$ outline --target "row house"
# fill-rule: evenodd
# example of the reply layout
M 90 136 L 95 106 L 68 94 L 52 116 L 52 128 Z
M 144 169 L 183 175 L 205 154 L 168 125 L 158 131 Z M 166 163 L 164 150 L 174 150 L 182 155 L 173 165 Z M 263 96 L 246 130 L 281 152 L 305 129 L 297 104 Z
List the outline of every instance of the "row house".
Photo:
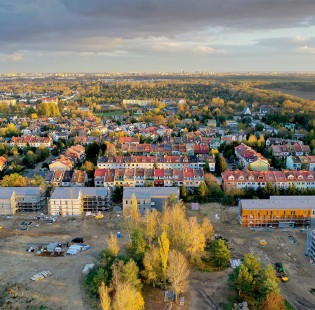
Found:
M 112 169 L 122 168 L 121 169 L 135 168 L 154 169 L 152 168 L 167 169 L 176 169 L 193 168 L 200 169 L 204 167 L 207 159 L 211 171 L 215 171 L 215 157 L 211 155 L 185 156 L 166 155 L 164 156 L 115 156 L 101 157 L 98 159 L 97 168 Z
M 96 187 L 108 187 L 113 188 L 114 186 L 135 187 L 144 187 L 148 186 L 161 187 L 180 186 L 184 185 L 188 188 L 194 188 L 199 186 L 204 180 L 204 173 L 203 169 L 186 168 L 184 169 L 155 169 L 133 168 L 127 169 L 96 169 L 94 176 L 94 183 Z
M 277 157 L 285 158 L 289 156 L 289 155 L 298 156 L 308 156 L 311 151 L 309 146 L 297 143 L 293 144 L 287 144 L 271 145 L 271 149 L 274 156 Z
M 91 144 L 95 142 L 98 143 L 100 142 L 100 137 L 88 136 L 78 136 L 74 137 L 74 142 L 75 144 L 86 145 L 84 146 Z
M 275 138 L 271 137 L 266 140 L 266 147 L 270 147 L 272 145 L 277 145 L 294 144 L 299 144 L 303 145 L 303 142 L 298 140 L 285 139 L 281 138 Z
M 49 137 L 29 136 L 25 136 L 23 137 L 12 137 L 10 144 L 10 146 L 16 146 L 19 148 L 24 148 L 29 146 L 32 147 L 46 147 L 48 148 L 52 146 L 52 139 Z
M 57 187 L 77 187 L 84 186 L 88 182 L 88 178 L 86 172 L 81 170 L 74 170 L 66 171 L 59 170 L 55 171 L 48 171 L 45 177 L 45 183 L 47 184 L 51 184 Z
M 256 191 L 259 188 L 264 188 L 269 182 L 274 187 L 281 189 L 287 189 L 293 186 L 300 190 L 311 189 L 315 189 L 315 175 L 314 171 L 308 171 L 304 170 L 300 171 L 291 171 L 287 170 L 279 171 L 250 171 L 246 170 L 242 171 L 238 170 L 233 171 L 227 170 L 222 173 L 222 183 L 223 189 L 227 192 L 237 189 L 241 189 L 252 188 Z
M 269 164 L 268 160 L 262 156 L 262 155 L 243 143 L 242 142 L 239 146 L 235 147 L 235 155 L 241 160 L 244 167 L 246 168 L 250 165 L 252 170 L 269 170 L 270 165 Z
M 315 171 L 315 156 L 288 156 L 286 159 L 286 168 L 289 169 L 294 170 L 298 170 L 305 169 L 311 171 Z

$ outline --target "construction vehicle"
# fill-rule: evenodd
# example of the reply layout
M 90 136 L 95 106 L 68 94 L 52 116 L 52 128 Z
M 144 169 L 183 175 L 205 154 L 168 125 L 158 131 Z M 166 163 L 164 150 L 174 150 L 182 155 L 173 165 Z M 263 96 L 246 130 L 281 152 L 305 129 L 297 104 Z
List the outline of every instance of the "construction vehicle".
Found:
M 261 239 L 259 242 L 262 247 L 263 245 L 263 247 L 267 245 L 267 241 L 265 239 Z
M 0 231 L 4 229 L 4 228 L 1 224 L 0 227 Z
M 287 273 L 281 262 L 277 262 L 276 264 L 275 262 L 275 268 L 277 273 L 277 277 L 283 282 L 288 282 L 289 278 L 288 279 Z
M 105 216 L 101 213 L 98 213 L 95 217 L 97 219 L 101 219 Z

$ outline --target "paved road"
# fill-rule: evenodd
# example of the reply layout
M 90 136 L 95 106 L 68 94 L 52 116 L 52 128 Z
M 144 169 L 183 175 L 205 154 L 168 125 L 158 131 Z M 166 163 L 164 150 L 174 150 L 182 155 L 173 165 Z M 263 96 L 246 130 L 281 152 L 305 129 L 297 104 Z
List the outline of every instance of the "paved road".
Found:
M 51 154 L 49 157 L 44 160 L 46 161 L 41 162 L 36 165 L 34 169 L 25 169 L 23 172 L 23 176 L 30 178 L 34 178 L 35 174 L 36 175 L 44 176 L 46 172 L 47 171 L 40 171 L 41 168 L 43 163 L 50 163 L 54 157 Z

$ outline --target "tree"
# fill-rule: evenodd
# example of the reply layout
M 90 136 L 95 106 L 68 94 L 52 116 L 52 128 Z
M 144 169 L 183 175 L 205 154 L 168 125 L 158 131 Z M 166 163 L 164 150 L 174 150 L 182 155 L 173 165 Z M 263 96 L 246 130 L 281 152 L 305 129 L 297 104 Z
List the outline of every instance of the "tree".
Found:
M 174 250 L 170 250 L 167 271 L 167 278 L 171 285 L 175 295 L 175 301 L 177 301 L 178 295 L 178 294 L 182 292 L 188 287 L 189 277 L 189 266 L 187 261 L 183 254 L 182 254 L 178 251 Z
M 142 217 L 138 207 L 138 204 L 137 199 L 134 193 L 133 193 L 131 197 L 131 205 L 129 206 L 125 206 L 124 210 L 123 208 L 123 213 L 124 221 L 129 225 L 129 229 L 131 229 L 132 230 L 137 228 Z
M 241 264 L 238 270 L 236 279 L 235 283 L 236 285 L 236 289 L 238 293 L 238 295 L 242 298 L 246 298 L 250 294 L 252 282 L 253 282 L 253 277 L 251 273 L 249 271 L 247 267 L 243 264 Z
M 247 143 L 249 146 L 253 146 L 253 147 L 257 146 L 257 137 L 254 135 L 250 135 L 247 141 Z
M 200 254 L 204 251 L 205 245 L 205 237 L 201 228 L 201 224 L 200 226 L 198 222 L 196 217 L 190 217 L 188 221 L 189 225 L 189 235 L 187 251 L 191 257 L 196 256 L 196 254 Z
M 274 292 L 270 291 L 260 305 L 260 309 L 263 310 L 286 310 L 287 308 L 285 305 L 285 304 L 284 300 L 282 296 L 276 292 Z
M 94 170 L 95 168 L 93 162 L 86 160 L 82 166 L 83 170 L 87 172 L 88 175 L 91 176 L 94 174 Z
M 159 251 L 161 262 L 161 271 L 162 271 L 164 286 L 166 283 L 166 274 L 167 266 L 169 251 L 169 247 L 170 243 L 166 233 L 165 230 L 160 237 L 158 239 L 159 247 Z
M 152 244 L 152 240 L 156 234 L 156 229 L 157 231 L 159 212 L 155 209 L 153 209 L 152 212 L 148 209 L 147 208 L 145 215 L 145 220 L 146 218 L 144 230 L 146 238 L 150 247 Z
M 209 173 L 210 171 L 209 161 L 206 157 L 205 162 L 204 171 L 205 173 Z
M 206 186 L 205 182 L 200 182 L 200 184 L 198 188 L 198 194 L 200 198 L 201 202 L 203 202 L 205 197 L 207 196 L 208 191 L 207 184 Z
M 30 116 L 31 119 L 38 119 L 38 115 L 36 113 L 32 113 Z
M 217 175 L 221 175 L 221 173 L 225 171 L 227 168 L 227 166 L 225 160 L 221 155 L 217 154 L 218 155 L 215 155 L 216 162 L 215 167 L 215 171 Z
M 138 276 L 139 274 L 139 269 L 134 260 L 132 259 L 131 259 L 123 266 L 122 271 L 122 280 L 123 282 L 128 284 L 139 291 L 142 289 L 142 285 L 141 281 Z
M 208 243 L 212 241 L 212 238 L 214 234 L 214 230 L 213 226 L 210 221 L 207 217 L 204 217 L 201 225 L 201 229 L 203 234 L 205 238 L 206 243 Z
M 101 309 L 104 310 L 109 310 L 111 309 L 110 304 L 111 303 L 109 295 L 109 291 L 107 287 L 103 281 L 99 289 L 100 300 L 101 304 Z
M 117 236 L 115 234 L 111 233 L 110 234 L 107 240 L 108 250 L 112 253 L 113 253 L 114 256 L 117 256 L 119 252 L 119 248 Z
M 153 286 L 154 287 L 155 287 L 155 283 L 162 278 L 162 267 L 161 258 L 159 250 L 155 247 L 154 247 L 145 253 L 143 261 L 144 269 L 142 272 L 142 274 L 145 278 L 148 283 L 152 282 Z
M 188 196 L 188 192 L 186 187 L 184 183 L 180 188 L 180 197 L 185 203 L 186 201 Z
M 213 251 L 215 264 L 219 267 L 221 267 L 226 266 L 226 264 L 230 261 L 231 255 L 230 257 L 230 252 L 227 246 L 226 245 L 224 240 L 220 239 L 216 241 Z
M 119 203 L 122 202 L 123 192 L 123 187 L 121 186 L 115 186 L 114 190 L 113 191 L 112 196 L 113 202 Z
M 185 207 L 179 203 L 171 207 L 165 207 L 164 211 L 162 214 L 161 228 L 167 233 L 167 236 L 170 241 L 172 248 L 185 252 L 187 247 L 187 243 L 189 232 L 189 227 L 185 212 Z
M 90 144 L 86 147 L 85 151 L 86 155 L 86 158 L 93 160 L 93 159 L 95 160 L 98 156 L 98 155 L 100 148 L 98 144 L 99 143 L 94 142 Z
M 143 232 L 139 229 L 134 229 L 131 234 L 131 241 L 128 245 L 127 250 L 130 255 L 138 265 L 139 266 L 143 265 L 142 264 L 143 258 L 147 248 L 147 245 L 143 237 Z
M 144 300 L 140 292 L 138 291 L 130 285 L 126 283 L 119 283 L 116 288 L 116 292 L 114 297 L 113 308 L 115 310 L 140 310 L 144 309 Z
M 248 253 L 244 255 L 244 257 L 243 264 L 247 267 L 250 272 L 254 274 L 258 274 L 260 272 L 261 266 L 261 265 L 256 256 L 251 253 Z

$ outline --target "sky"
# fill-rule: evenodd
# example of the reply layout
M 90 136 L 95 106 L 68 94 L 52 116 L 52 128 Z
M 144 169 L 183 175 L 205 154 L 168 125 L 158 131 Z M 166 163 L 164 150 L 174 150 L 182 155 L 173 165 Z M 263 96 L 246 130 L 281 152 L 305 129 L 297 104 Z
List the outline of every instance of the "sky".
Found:
M 225 71 L 315 71 L 315 0 L 133 0 L 0 0 L 0 72 L 124 72 Z

